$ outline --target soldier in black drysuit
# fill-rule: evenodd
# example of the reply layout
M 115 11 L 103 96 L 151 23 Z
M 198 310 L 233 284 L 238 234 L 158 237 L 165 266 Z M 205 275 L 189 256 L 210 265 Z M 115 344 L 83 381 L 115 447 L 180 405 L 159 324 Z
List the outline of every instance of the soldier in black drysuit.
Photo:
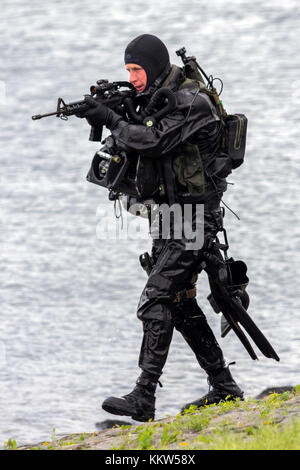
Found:
M 127 47 L 125 53 L 125 64 L 137 64 L 146 72 L 147 80 L 146 88 L 135 96 L 135 105 L 141 110 L 149 101 L 158 88 L 166 87 L 176 94 L 177 104 L 176 110 L 164 117 L 152 127 L 132 123 L 101 104 L 86 98 L 91 106 L 89 110 L 78 117 L 86 117 L 90 125 L 95 127 L 104 125 L 110 130 L 118 149 L 137 152 L 143 157 L 153 159 L 162 163 L 180 153 L 184 156 L 191 145 L 202 155 L 204 191 L 191 195 L 189 192 L 190 186 L 184 186 L 185 182 L 177 178 L 176 185 L 170 189 L 168 168 L 164 170 L 166 189 L 164 202 L 181 204 L 190 202 L 204 204 L 204 246 L 209 239 L 214 239 L 222 226 L 222 217 L 220 202 L 223 193 L 226 189 L 226 180 L 215 173 L 213 168 L 215 159 L 211 157 L 219 150 L 221 139 L 221 130 L 220 121 L 215 108 L 208 96 L 200 91 L 198 83 L 192 80 L 186 80 L 183 69 L 170 64 L 168 52 L 165 45 L 156 36 L 144 34 L 134 39 Z M 155 407 L 155 392 L 167 358 L 174 327 L 180 332 L 193 351 L 200 366 L 207 374 L 210 387 L 208 394 L 193 402 L 186 404 L 184 408 L 188 408 L 192 404 L 198 407 L 208 404 L 217 403 L 229 396 L 233 399 L 243 397 L 243 393 L 234 380 L 224 360 L 223 353 L 196 300 L 193 288 L 201 256 L 201 250 L 186 249 L 187 240 L 184 235 L 179 239 L 154 238 L 151 255 L 153 266 L 140 299 L 137 312 L 138 317 L 143 323 L 143 337 L 139 359 L 139 366 L 142 371 L 132 392 L 120 398 L 110 396 L 102 404 L 103 409 L 113 414 L 130 416 L 139 422 L 154 419 Z

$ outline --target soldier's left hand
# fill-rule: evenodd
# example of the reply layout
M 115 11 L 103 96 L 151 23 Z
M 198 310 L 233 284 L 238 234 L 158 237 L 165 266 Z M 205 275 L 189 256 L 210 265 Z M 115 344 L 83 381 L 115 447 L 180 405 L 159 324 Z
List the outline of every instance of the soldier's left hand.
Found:
M 89 107 L 87 110 L 76 113 L 76 116 L 80 118 L 86 118 L 89 124 L 94 127 L 99 127 L 105 125 L 107 121 L 109 111 L 109 108 L 89 96 L 85 96 L 85 101 Z

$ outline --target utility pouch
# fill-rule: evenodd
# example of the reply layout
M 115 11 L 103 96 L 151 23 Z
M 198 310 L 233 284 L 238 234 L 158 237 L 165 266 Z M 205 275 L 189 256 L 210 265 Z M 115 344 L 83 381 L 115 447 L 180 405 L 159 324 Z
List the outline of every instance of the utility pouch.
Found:
M 247 123 L 248 121 L 244 114 L 233 114 L 227 115 L 224 119 L 225 123 L 226 135 L 226 152 L 232 160 L 232 169 L 238 168 L 244 161 L 246 146 Z
M 173 169 L 177 180 L 191 196 L 199 196 L 203 195 L 205 187 L 204 171 L 202 159 L 197 145 L 194 145 L 184 141 L 176 150 L 176 156 L 173 161 Z

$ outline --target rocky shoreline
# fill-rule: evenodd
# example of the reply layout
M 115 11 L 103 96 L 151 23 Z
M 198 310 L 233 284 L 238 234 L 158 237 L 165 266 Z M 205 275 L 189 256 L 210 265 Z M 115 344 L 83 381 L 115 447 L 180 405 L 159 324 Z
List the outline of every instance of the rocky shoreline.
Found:
M 251 434 L 251 430 L 258 429 L 262 426 L 273 425 L 284 427 L 296 419 L 300 419 L 300 387 L 285 386 L 287 387 L 274 387 L 265 390 L 256 397 L 240 403 L 228 402 L 189 413 L 185 416 L 178 415 L 147 423 L 139 423 L 135 425 L 121 425 L 121 421 L 108 420 L 107 425 L 115 426 L 93 433 L 71 434 L 60 436 L 53 436 L 49 442 L 41 442 L 36 444 L 17 447 L 17 450 L 106 450 L 147 449 L 148 444 L 150 449 L 179 450 L 194 448 L 195 442 L 199 440 L 199 433 L 201 429 L 201 436 L 209 442 L 209 436 L 217 430 L 222 429 L 223 434 L 227 432 L 232 433 L 242 433 Z

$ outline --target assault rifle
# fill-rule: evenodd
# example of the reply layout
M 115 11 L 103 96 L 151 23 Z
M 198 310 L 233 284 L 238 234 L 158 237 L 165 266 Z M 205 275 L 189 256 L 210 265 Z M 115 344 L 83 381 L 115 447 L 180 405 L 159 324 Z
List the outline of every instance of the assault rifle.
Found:
M 170 89 L 166 88 L 159 88 L 153 95 L 149 103 L 142 113 L 137 113 L 133 101 L 136 94 L 135 88 L 130 82 L 124 81 L 109 82 L 108 80 L 98 80 L 96 85 L 90 87 L 90 95 L 85 95 L 91 97 L 108 107 L 127 120 L 127 116 L 132 122 L 145 125 L 149 127 L 154 126 L 157 120 L 170 113 L 176 108 L 177 103 L 176 98 Z M 70 116 L 87 110 L 89 106 L 85 100 L 78 101 L 67 104 L 62 98 L 58 98 L 57 107 L 56 111 L 50 113 L 35 115 L 31 119 L 36 120 L 51 116 L 55 116 L 65 120 Z M 95 128 L 91 127 L 90 141 L 101 141 L 102 133 L 102 128 Z M 128 88 L 124 90 L 120 90 L 120 88 Z
M 97 85 L 92 85 L 90 88 L 90 95 L 86 95 L 94 98 L 95 100 L 100 102 L 122 116 L 123 116 L 125 111 L 123 106 L 126 99 L 131 99 L 136 93 L 134 86 L 130 83 L 126 81 L 109 82 L 108 80 L 103 79 L 97 81 Z M 55 116 L 67 121 L 68 117 L 87 110 L 89 107 L 85 100 L 76 101 L 67 104 L 62 98 L 58 98 L 56 111 L 44 114 L 40 114 L 32 116 L 32 120 L 36 120 L 51 116 Z M 92 127 L 90 136 L 90 140 L 95 141 L 101 141 L 102 133 L 102 128 L 96 129 Z M 127 88 L 124 90 L 119 90 L 122 88 Z
M 155 126 L 156 122 L 169 113 L 173 112 L 177 105 L 176 95 L 168 88 L 163 87 L 156 90 L 151 97 L 146 107 L 138 113 L 136 110 L 136 105 L 134 98 L 137 93 L 134 86 L 130 82 L 120 81 L 110 83 L 108 80 L 98 80 L 96 86 L 90 86 L 90 97 L 108 107 L 121 116 L 125 121 L 143 125 L 150 127 Z M 111 156 L 110 154 L 99 150 L 93 158 L 91 167 L 87 176 L 88 181 L 110 189 L 110 197 L 114 197 L 113 193 L 124 192 L 128 194 L 142 196 L 137 191 L 134 179 L 130 178 L 128 173 L 131 162 L 125 152 L 119 150 L 119 154 Z M 62 98 L 58 98 L 57 107 L 56 111 L 50 113 L 31 116 L 34 121 L 46 117 L 55 116 L 65 120 L 70 116 L 83 112 L 89 109 L 90 105 L 84 100 L 69 103 L 65 103 Z M 102 135 L 102 127 L 91 127 L 89 140 L 94 141 L 101 141 Z

